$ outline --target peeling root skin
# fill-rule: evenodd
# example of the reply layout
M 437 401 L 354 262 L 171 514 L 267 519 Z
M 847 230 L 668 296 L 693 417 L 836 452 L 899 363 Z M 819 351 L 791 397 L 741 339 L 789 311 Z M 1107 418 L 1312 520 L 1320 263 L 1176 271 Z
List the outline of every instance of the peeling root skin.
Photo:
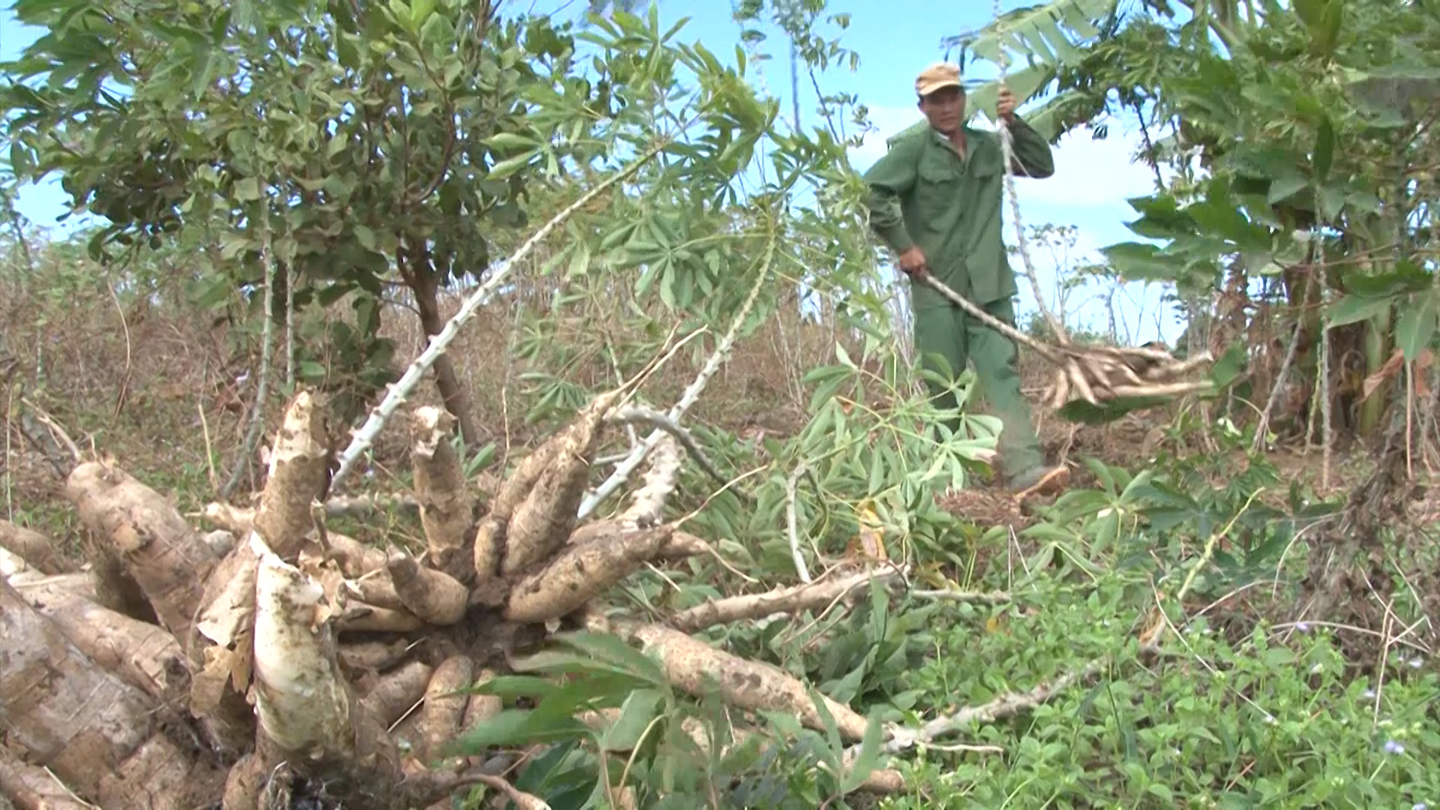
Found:
M 623 579 L 647 561 L 655 557 L 671 534 L 671 527 L 660 527 L 625 533 L 619 524 L 611 524 L 609 536 L 594 537 L 579 545 L 568 546 L 544 568 L 522 580 L 511 593 L 503 615 L 506 620 L 523 623 L 538 623 L 566 616 L 582 606 L 600 592 Z
M 189 679 L 183 651 L 173 637 L 157 626 L 134 620 L 103 608 L 82 596 L 52 583 L 17 589 L 17 593 L 32 607 L 55 624 L 71 643 L 103 669 L 114 674 L 163 703 L 171 704 L 187 697 Z
M 9 799 L 17 810 L 90 810 L 94 806 L 76 801 L 63 785 L 59 784 L 44 768 L 24 763 L 7 755 L 0 755 L 0 800 Z
M 459 459 L 448 440 L 448 434 L 455 420 L 445 410 L 431 406 L 425 406 L 414 410 L 411 420 L 412 454 L 415 488 L 418 497 L 422 527 L 427 540 L 430 561 L 438 569 L 458 578 L 461 574 L 456 563 L 461 563 L 472 528 L 475 498 L 466 485 Z
M 49 769 L 58 779 L 88 801 L 104 807 L 142 807 L 154 810 L 180 810 L 205 805 L 218 791 L 225 775 L 214 765 L 188 755 L 167 736 L 154 699 L 103 670 L 68 641 L 59 627 L 27 604 L 7 581 L 0 580 L 0 681 L 0 725 L 4 726 L 7 750 L 23 750 L 28 763 Z
M 505 523 L 493 513 L 483 517 L 477 528 L 473 542 L 473 563 L 476 579 L 474 585 L 475 602 L 492 606 L 500 604 L 504 596 L 504 587 L 498 580 L 498 571 L 505 541 Z
M 95 534 L 108 540 L 109 549 L 123 562 L 124 572 L 133 578 L 167 630 L 179 638 L 185 638 L 202 596 L 203 584 L 219 561 L 208 545 L 163 496 L 120 469 L 97 461 L 78 465 L 67 479 L 66 494 L 77 507 L 83 522 Z
M 55 552 L 51 541 L 43 535 L 5 520 L 0 520 L 0 547 L 18 555 L 30 566 L 45 574 L 52 575 L 69 572 L 72 568 Z
M 348 536 L 326 530 L 326 543 L 328 549 L 323 547 L 316 541 L 308 542 L 299 555 L 302 566 L 308 568 L 323 558 L 335 559 L 347 578 L 357 579 L 385 568 L 387 557 L 385 551 L 364 544 Z
M 714 682 L 729 705 L 748 711 L 766 710 L 791 713 L 810 729 L 822 731 L 826 728 L 803 683 L 767 663 L 746 660 L 714 648 L 670 627 L 648 624 L 630 627 L 627 634 L 641 643 L 646 652 L 658 654 L 667 677 L 674 686 L 695 695 L 706 694 Z M 863 739 L 867 725 L 866 719 L 845 705 L 821 695 L 843 738 L 853 742 Z
M 326 435 L 324 408 L 320 397 L 303 389 L 292 399 L 274 443 L 266 485 L 254 521 L 255 528 L 274 552 L 283 560 L 293 560 L 313 528 L 310 505 L 321 493 L 327 476 L 328 452 L 322 441 Z
M 314 755 L 348 753 L 354 743 L 349 698 L 325 628 L 317 628 L 319 604 L 324 595 L 320 587 L 273 553 L 261 557 L 256 585 L 254 680 L 256 691 L 256 710 L 261 728 L 283 753 L 307 757 Z
M 507 576 L 522 572 L 548 558 L 564 545 L 575 527 L 578 511 L 603 423 L 602 416 L 613 396 L 601 396 L 591 403 L 566 429 L 550 441 L 557 446 L 550 464 L 543 469 L 525 498 L 515 509 L 507 524 L 501 572 Z
M 420 738 L 423 742 L 423 756 L 431 760 L 438 759 L 442 749 L 461 730 L 470 696 L 462 691 L 473 679 L 474 663 L 468 656 L 456 655 L 447 659 L 437 667 L 426 689 L 420 724 Z M 453 768 L 462 763 L 450 763 Z
M 374 685 L 359 702 L 366 713 L 387 728 L 403 716 L 416 703 L 422 699 L 433 676 L 433 669 L 421 661 L 411 661 L 392 672 L 377 679 Z
M 468 604 L 469 592 L 459 581 L 442 572 L 420 566 L 412 557 L 397 553 L 386 563 L 391 581 L 400 600 L 410 612 L 429 624 L 445 626 L 457 623 L 464 617 Z

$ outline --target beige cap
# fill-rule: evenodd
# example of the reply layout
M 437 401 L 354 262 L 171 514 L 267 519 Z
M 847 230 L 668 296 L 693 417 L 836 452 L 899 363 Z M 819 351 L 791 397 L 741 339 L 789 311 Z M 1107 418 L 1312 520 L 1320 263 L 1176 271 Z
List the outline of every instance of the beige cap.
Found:
M 947 87 L 963 87 L 959 67 L 953 63 L 943 62 L 938 62 L 924 69 L 918 76 L 915 83 L 915 87 L 917 94 L 923 97 Z

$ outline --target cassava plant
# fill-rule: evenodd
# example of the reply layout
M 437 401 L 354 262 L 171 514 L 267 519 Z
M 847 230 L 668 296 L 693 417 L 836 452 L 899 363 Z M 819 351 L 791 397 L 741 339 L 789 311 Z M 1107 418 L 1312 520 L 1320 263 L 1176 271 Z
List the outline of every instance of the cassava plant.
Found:
M 469 10 L 396 4 L 364 11 L 369 41 L 345 27 L 350 8 L 176 7 L 78 11 L 62 25 L 50 7 L 27 6 L 25 17 L 55 25 L 23 62 L 47 83 L 10 92 L 35 106 L 13 126 L 26 169 L 61 169 L 71 190 L 113 215 L 108 239 L 161 239 L 197 208 L 204 224 L 225 223 L 230 254 L 267 269 L 260 285 L 277 301 L 276 279 L 339 272 L 359 287 L 380 279 L 393 252 L 409 285 L 418 241 L 434 256 L 467 240 L 427 231 L 425 201 L 453 204 L 451 224 L 474 214 L 464 195 L 487 195 L 493 212 L 515 191 L 501 176 L 547 163 L 569 205 L 493 268 L 337 454 L 346 432 L 323 393 L 301 384 L 276 427 L 263 488 L 254 506 L 215 502 L 205 515 L 225 531 L 202 534 L 168 500 L 108 458 L 75 458 L 64 489 L 94 539 L 92 573 L 46 573 L 51 561 L 7 553 L 3 603 L 5 673 L 0 679 L 8 738 L 3 791 L 24 807 L 70 795 L 110 808 L 290 807 L 308 798 L 356 808 L 430 807 L 475 784 L 503 793 L 520 806 L 545 806 L 458 741 L 482 739 L 507 722 L 486 683 L 519 667 L 558 630 L 587 630 L 649 654 L 666 687 L 691 696 L 712 692 L 763 732 L 766 713 L 787 715 L 830 739 L 825 794 L 899 789 L 894 772 L 876 770 L 882 725 L 769 663 L 747 659 L 701 639 L 699 629 L 780 609 L 803 612 L 902 582 L 903 565 L 847 567 L 775 596 L 752 594 L 691 605 L 671 619 L 614 610 L 607 592 L 642 567 L 719 559 L 713 541 L 690 532 L 668 507 L 692 442 L 678 425 L 742 335 L 774 310 L 771 281 L 782 270 L 813 266 L 782 215 L 798 182 L 835 163 L 841 145 L 773 131 L 776 108 L 704 48 L 672 43 L 674 31 L 622 12 L 593 21 L 604 98 L 622 111 L 598 111 L 579 77 L 532 82 L 505 138 L 449 132 L 450 84 L 398 100 L 378 56 L 415 84 L 452 74 L 437 41 L 486 27 L 455 25 Z M 648 418 L 636 402 L 650 374 L 701 328 L 667 344 L 617 386 L 586 399 L 564 426 L 518 459 L 486 497 L 477 499 L 448 434 L 465 413 L 404 404 L 426 372 L 440 369 L 449 342 L 560 226 L 587 223 L 594 264 L 570 257 L 577 275 L 657 291 L 662 303 L 724 328 L 696 379 L 671 409 Z M 385 429 L 406 429 L 424 547 L 368 546 L 328 525 L 323 501 L 349 485 L 377 436 Z M 491 22 L 484 35 L 496 50 L 475 71 L 497 82 L 521 74 L 518 36 L 567 60 L 570 46 L 545 25 Z M 420 172 L 405 162 L 406 125 L 422 118 L 458 162 Z M 593 481 L 597 455 L 632 419 L 659 425 L 605 481 Z M 743 202 L 733 185 L 764 136 L 783 146 L 774 161 L 780 177 Z M 636 782 L 605 767 L 590 786 L 597 796 L 663 798 L 675 785 Z M 48 60 L 89 25 L 116 36 L 116 64 L 92 49 L 59 66 Z M 563 708 L 565 716 L 613 723 L 605 693 Z M 285 105 L 300 95 L 334 118 L 321 127 Z M 869 268 L 853 237 L 837 265 L 854 276 Z M 118 65 L 128 72 L 129 94 L 112 94 L 105 78 Z M 584 218 L 608 198 L 622 216 L 605 224 Z M 285 86 L 287 78 L 329 76 L 340 87 Z M 842 188 L 829 213 L 854 213 L 855 196 Z M 334 160 L 360 161 L 350 174 L 325 172 Z M 365 101 L 377 100 L 380 123 L 365 124 Z M 346 244 L 310 241 L 338 226 Z M 696 744 L 719 755 L 726 743 L 711 735 Z M 623 170 L 600 164 L 600 155 L 617 151 Z M 621 492 L 643 466 L 641 485 Z M 296 276 L 274 268 L 302 264 Z

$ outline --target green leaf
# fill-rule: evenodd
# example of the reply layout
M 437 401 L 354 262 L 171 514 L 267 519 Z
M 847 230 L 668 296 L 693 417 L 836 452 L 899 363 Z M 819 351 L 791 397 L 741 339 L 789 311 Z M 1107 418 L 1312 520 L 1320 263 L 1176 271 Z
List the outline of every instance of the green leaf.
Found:
M 1271 181 L 1266 197 L 1268 203 L 1274 205 L 1286 200 L 1309 185 L 1309 180 L 1295 172 Z
M 665 704 L 664 696 L 659 690 L 648 689 L 634 691 L 627 697 L 621 708 L 620 716 L 613 725 L 608 728 L 600 741 L 601 748 L 617 751 L 629 751 L 637 746 L 654 718 L 658 715 Z
M 1238 340 L 1233 342 L 1229 348 L 1217 361 L 1212 368 L 1210 374 L 1211 381 L 1216 389 L 1222 389 L 1228 386 L 1242 374 L 1246 365 L 1248 345 Z
M 1058 416 L 1068 421 L 1091 425 L 1096 425 L 1116 421 L 1132 411 L 1162 406 L 1170 400 L 1164 397 L 1141 397 L 1139 398 L 1119 398 L 1093 405 L 1080 399 L 1072 400 L 1057 411 Z
M 881 739 L 881 725 L 879 716 L 873 713 L 867 717 L 866 731 L 862 739 L 860 752 L 842 782 L 842 792 L 847 794 L 859 787 L 868 777 L 878 764 Z
M 235 200 L 242 202 L 247 202 L 261 199 L 261 192 L 258 180 L 252 177 L 248 177 L 235 182 L 233 189 L 233 195 Z
M 550 714 L 536 710 L 506 709 L 459 735 L 454 744 L 458 751 L 470 752 L 494 747 L 507 748 L 536 743 L 552 742 L 583 737 L 589 734 L 589 728 L 580 721 L 568 716 Z
M 1419 354 L 1433 339 L 1437 325 L 1437 314 L 1440 314 L 1440 300 L 1435 291 L 1430 290 L 1416 296 L 1401 312 L 1396 325 L 1396 345 L 1403 350 L 1406 361 L 1414 361 Z
M 1328 306 L 1330 317 L 1329 326 L 1333 328 L 1363 321 L 1387 313 L 1392 303 L 1392 297 L 1374 298 L 1346 295 Z
M 484 140 L 485 144 L 500 150 L 509 151 L 517 149 L 527 149 L 534 150 L 540 142 L 534 138 L 510 132 L 500 132 Z
M 1428 290 L 1433 285 L 1433 277 L 1427 270 L 1408 260 L 1396 262 L 1392 270 L 1382 273 L 1351 272 L 1343 276 L 1341 285 L 1344 292 L 1365 298 L 1386 298 Z
M 1101 249 L 1114 269 L 1122 276 L 1129 278 L 1160 280 L 1173 280 L 1179 269 L 1174 257 L 1164 255 L 1159 247 L 1148 244 L 1129 242 L 1107 246 Z
M 527 166 L 540 150 L 537 148 L 515 156 L 499 161 L 492 166 L 488 174 L 488 179 L 499 179 L 507 177 Z
M 591 256 L 588 245 L 582 241 L 576 244 L 575 249 L 572 253 L 570 262 L 566 273 L 567 277 L 574 277 L 584 275 L 589 268 Z
M 630 646 L 614 635 L 583 632 L 558 634 L 554 637 L 556 641 L 572 647 L 590 656 L 597 662 L 604 662 L 614 666 L 617 670 L 659 686 L 667 686 L 668 682 L 659 663 L 648 655 Z
M 352 224 L 355 235 L 360 244 L 368 250 L 372 251 L 376 250 L 377 242 L 376 236 L 373 230 L 367 226 L 357 222 Z

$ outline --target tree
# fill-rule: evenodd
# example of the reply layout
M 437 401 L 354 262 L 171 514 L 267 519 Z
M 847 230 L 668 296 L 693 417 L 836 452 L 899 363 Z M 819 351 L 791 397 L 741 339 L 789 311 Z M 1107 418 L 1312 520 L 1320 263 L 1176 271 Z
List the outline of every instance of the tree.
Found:
M 1138 236 L 1162 243 L 1126 242 L 1107 249 L 1114 268 L 1125 276 L 1177 283 L 1180 295 L 1194 302 L 1221 290 L 1247 301 L 1254 282 L 1279 287 L 1292 312 L 1309 324 L 1296 334 L 1310 350 L 1298 363 L 1313 372 L 1325 414 L 1339 391 L 1329 384 L 1337 351 L 1319 368 L 1332 331 L 1356 323 L 1367 376 L 1382 374 L 1394 350 L 1408 362 L 1430 343 L 1436 333 L 1431 273 L 1423 267 L 1432 237 L 1427 195 L 1432 196 L 1436 144 L 1432 129 L 1437 71 L 1435 48 L 1440 27 L 1429 12 L 1414 4 L 1305 2 L 1286 8 L 1242 0 L 1180 5 L 1161 0 L 1115 15 L 1105 36 L 1071 59 L 1053 86 L 1087 115 L 1130 111 L 1143 123 L 1147 157 L 1165 179 L 1158 193 L 1132 202 L 1140 216 L 1130 227 Z M 1383 391 L 1363 402 L 1358 429 L 1367 434 L 1376 429 L 1388 399 Z M 1305 301 L 1325 302 L 1323 316 Z

